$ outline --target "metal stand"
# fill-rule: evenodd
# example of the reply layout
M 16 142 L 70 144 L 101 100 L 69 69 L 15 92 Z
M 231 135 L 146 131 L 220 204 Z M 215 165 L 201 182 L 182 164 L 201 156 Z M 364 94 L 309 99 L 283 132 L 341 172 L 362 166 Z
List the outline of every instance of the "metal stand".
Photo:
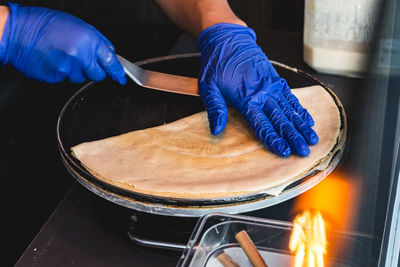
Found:
M 127 234 L 130 240 L 136 244 L 141 246 L 161 249 L 165 249 L 177 251 L 182 251 L 186 248 L 186 244 L 198 220 L 194 218 L 186 218 L 172 217 L 148 214 L 134 210 L 133 213 L 130 217 L 130 222 Z

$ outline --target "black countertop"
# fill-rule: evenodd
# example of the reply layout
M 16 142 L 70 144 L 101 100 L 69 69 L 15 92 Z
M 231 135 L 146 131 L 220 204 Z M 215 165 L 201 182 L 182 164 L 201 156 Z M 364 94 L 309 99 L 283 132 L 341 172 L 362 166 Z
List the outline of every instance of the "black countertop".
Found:
M 83 266 L 125 266 L 129 265 L 138 266 L 175 266 L 180 253 L 139 247 L 129 240 L 126 233 L 128 228 L 130 211 L 100 198 L 90 192 L 78 184 L 74 184 L 70 190 L 19 260 L 16 266 L 64 266 L 68 265 Z
M 130 221 L 131 210 L 109 202 L 95 195 L 73 180 L 66 171 L 58 170 L 57 175 L 71 180 L 72 186 L 20 258 L 15 266 L 64 266 L 68 265 L 85 266 L 124 266 L 128 265 L 141 266 L 175 266 L 181 253 L 179 252 L 142 247 L 135 244 L 128 238 L 127 233 Z M 302 36 L 296 33 L 264 31 L 266 32 L 258 32 L 259 43 L 270 59 L 276 60 L 286 64 L 300 68 L 316 76 L 333 90 L 341 100 L 347 112 L 350 125 L 357 107 L 352 102 L 354 98 L 359 92 L 359 79 L 347 78 L 336 76 L 318 74 L 305 65 L 302 59 Z M 256 212 L 251 215 L 284 220 L 290 219 L 286 212 L 291 204 L 291 200 L 270 208 Z M 25 223 L 29 223 L 28 216 Z

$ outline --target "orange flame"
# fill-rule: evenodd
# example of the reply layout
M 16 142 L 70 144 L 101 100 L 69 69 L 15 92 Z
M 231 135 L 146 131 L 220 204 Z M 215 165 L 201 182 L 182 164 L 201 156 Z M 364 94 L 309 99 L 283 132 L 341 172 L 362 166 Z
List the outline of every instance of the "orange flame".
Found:
M 336 231 L 348 231 L 352 229 L 356 223 L 360 196 L 362 185 L 356 174 L 348 170 L 344 171 L 340 171 L 336 170 L 313 188 L 296 198 L 292 211 L 296 215 L 292 232 L 289 244 L 289 249 L 295 253 L 295 267 L 305 266 L 312 267 L 317 267 L 324 266 L 324 257 L 333 258 L 338 255 L 339 251 L 347 246 L 343 243 L 339 244 L 339 239 L 332 240 L 332 234 Z M 329 249 L 325 248 L 329 240 Z
M 343 172 L 335 171 L 313 188 L 296 198 L 293 208 L 294 215 L 305 210 L 311 210 L 320 211 L 327 223 L 327 227 L 333 230 L 351 230 L 357 217 L 358 209 L 359 190 L 361 185 L 354 182 L 355 179 L 349 179 L 349 177 L 356 175 L 349 172 Z
M 295 253 L 295 262 L 294 267 L 300 267 L 304 266 L 311 267 L 324 267 L 324 255 L 326 252 L 327 242 L 325 230 L 325 224 L 320 212 L 312 212 L 307 210 L 297 215 L 294 221 L 294 226 L 291 235 L 289 245 L 289 250 Z

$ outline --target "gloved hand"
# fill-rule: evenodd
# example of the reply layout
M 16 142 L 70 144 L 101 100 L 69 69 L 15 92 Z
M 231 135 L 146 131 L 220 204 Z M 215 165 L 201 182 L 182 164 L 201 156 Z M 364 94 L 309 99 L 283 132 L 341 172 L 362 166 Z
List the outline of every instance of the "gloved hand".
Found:
M 72 82 L 80 83 L 88 79 L 99 81 L 108 76 L 122 84 L 127 83 L 124 71 L 116 57 L 112 44 L 97 30 L 83 21 L 70 14 L 50 9 L 38 7 L 24 7 L 17 4 L 8 4 L 10 11 L 0 46 L 0 63 L 13 65 L 18 70 L 27 76 L 37 80 L 53 83 L 62 81 L 66 79 Z
M 311 127 L 314 123 L 312 117 L 299 103 L 297 99 L 292 93 L 286 81 L 280 77 L 256 42 L 256 36 L 253 30 L 243 26 L 232 24 L 216 24 L 203 31 L 197 39 L 197 44 L 201 52 L 201 61 L 199 77 L 199 91 L 206 108 L 212 134 L 217 135 L 224 130 L 228 118 L 227 105 L 226 101 L 236 108 L 244 117 L 256 135 L 265 145 L 269 150 L 278 155 L 286 157 L 293 152 L 301 156 L 307 156 L 310 152 L 308 144 L 312 145 L 318 143 L 318 137 Z

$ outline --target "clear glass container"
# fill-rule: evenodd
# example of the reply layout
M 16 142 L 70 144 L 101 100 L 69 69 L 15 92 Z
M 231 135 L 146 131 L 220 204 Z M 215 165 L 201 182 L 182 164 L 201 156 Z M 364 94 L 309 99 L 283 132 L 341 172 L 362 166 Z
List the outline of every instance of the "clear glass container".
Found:
M 245 230 L 256 246 L 261 255 L 268 266 L 293 266 L 294 255 L 289 252 L 288 246 L 290 237 L 293 227 L 292 223 L 241 215 L 215 214 L 203 216 L 197 224 L 179 261 L 177 265 L 182 267 L 187 266 L 193 267 L 202 266 L 223 266 L 216 257 L 222 253 L 225 253 L 236 263 L 240 266 L 252 266 L 248 259 L 235 238 L 235 234 L 242 230 Z M 368 245 L 372 240 L 370 236 L 353 233 L 342 233 L 337 232 L 329 234 L 329 240 L 330 242 L 329 249 L 336 252 L 326 259 L 326 266 L 366 266 L 366 259 L 363 255 L 368 252 Z
M 304 42 L 303 57 L 306 63 L 319 72 L 334 74 L 350 75 L 359 75 L 365 72 L 367 68 L 368 58 L 368 51 L 370 47 L 370 43 L 372 39 L 375 21 L 378 14 L 380 0 L 353 0 L 355 1 L 341 0 L 332 1 L 326 0 L 305 0 L 304 27 Z

